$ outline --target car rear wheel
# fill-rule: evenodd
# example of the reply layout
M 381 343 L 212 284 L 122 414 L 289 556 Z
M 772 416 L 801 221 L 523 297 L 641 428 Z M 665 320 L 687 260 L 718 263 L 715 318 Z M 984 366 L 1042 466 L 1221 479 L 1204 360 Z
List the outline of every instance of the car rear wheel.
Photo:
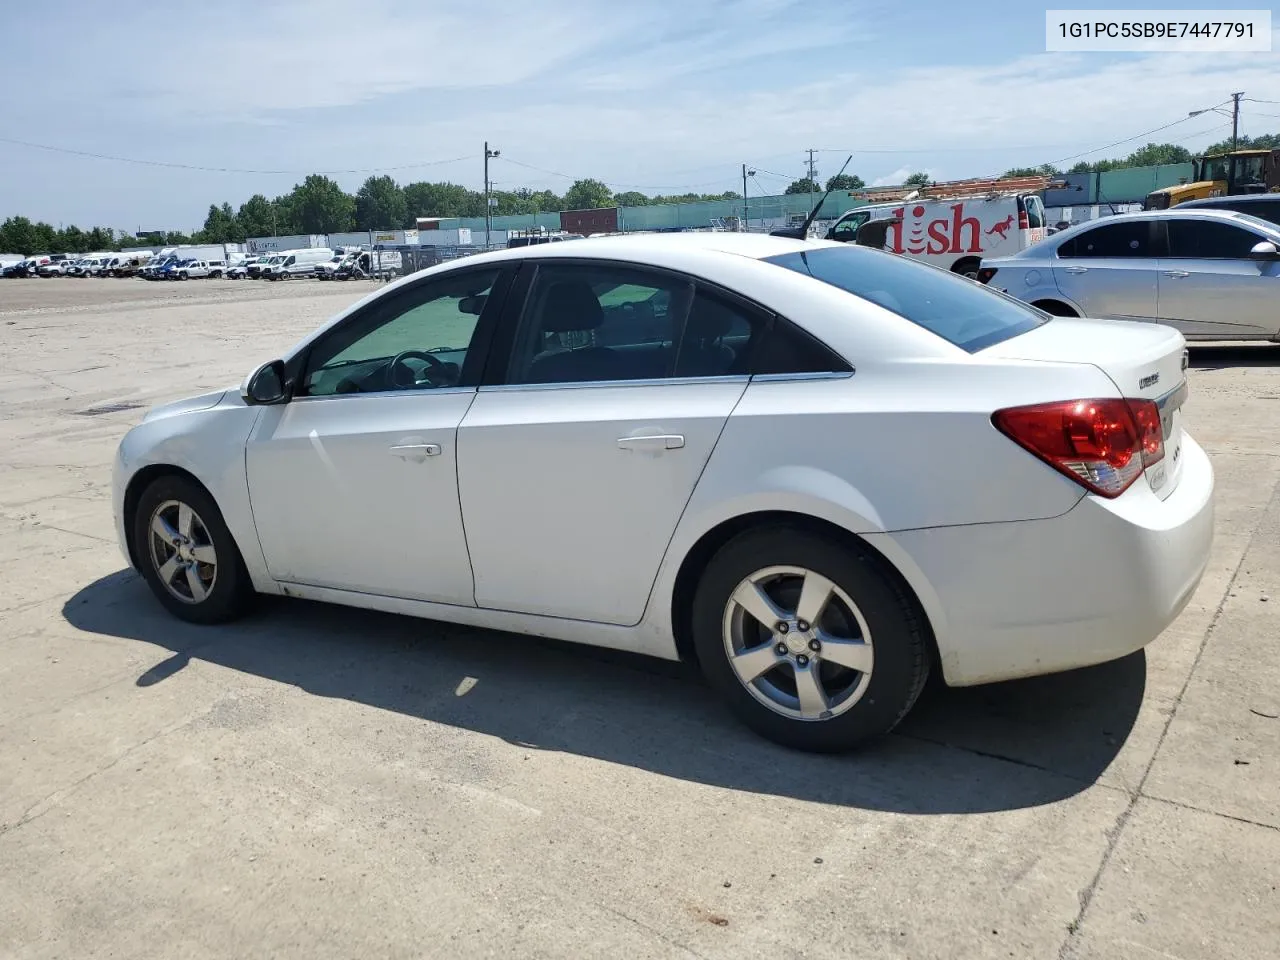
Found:
M 968 278 L 976 280 L 978 276 L 978 272 L 981 265 L 981 260 L 977 258 L 965 258 L 956 262 L 951 269 L 952 271 Z
M 780 526 L 750 530 L 727 543 L 707 565 L 693 600 L 693 640 L 706 679 L 745 724 L 766 738 L 789 747 L 814 752 L 843 752 L 888 733 L 911 709 L 924 686 L 929 670 L 928 642 L 923 618 L 877 555 L 802 529 Z
M 1078 317 L 1077 312 L 1069 306 L 1059 301 L 1053 300 L 1040 300 L 1032 303 L 1032 306 L 1036 307 L 1053 316 L 1068 317 Z
M 173 475 L 158 478 L 145 489 L 139 500 L 133 522 L 133 553 L 143 576 L 160 602 L 174 615 L 191 623 L 210 624 L 232 620 L 246 612 L 255 596 L 244 562 L 215 502 L 203 488 L 187 478 Z

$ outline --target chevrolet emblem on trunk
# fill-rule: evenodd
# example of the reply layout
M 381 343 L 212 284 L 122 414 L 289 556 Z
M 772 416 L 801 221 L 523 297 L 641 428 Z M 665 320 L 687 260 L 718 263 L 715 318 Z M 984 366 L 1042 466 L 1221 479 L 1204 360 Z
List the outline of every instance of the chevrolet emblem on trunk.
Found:
M 1139 389 L 1145 389 L 1158 383 L 1160 378 L 1158 373 L 1155 373 L 1143 378 L 1139 382 Z

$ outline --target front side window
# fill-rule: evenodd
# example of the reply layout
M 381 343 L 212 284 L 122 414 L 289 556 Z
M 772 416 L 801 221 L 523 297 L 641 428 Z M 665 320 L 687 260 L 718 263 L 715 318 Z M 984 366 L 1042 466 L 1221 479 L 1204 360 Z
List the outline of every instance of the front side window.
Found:
M 844 242 L 851 242 L 855 240 L 859 228 L 870 219 L 871 213 L 861 212 L 853 215 L 846 219 L 839 222 L 832 231 L 832 239 Z
M 591 266 L 571 264 L 541 266 L 537 270 L 517 332 L 506 380 L 511 384 L 569 383 L 653 379 L 673 376 L 676 364 L 676 347 L 693 294 L 692 282 L 642 269 L 607 265 Z
M 1058 257 L 1063 258 L 1140 258 L 1152 256 L 1150 222 L 1146 220 L 1106 224 L 1081 233 L 1063 243 L 1058 249 Z
M 1207 181 L 1228 181 L 1229 159 L 1225 156 L 1206 158 L 1202 180 Z
M 1221 259 L 1248 259 L 1252 248 L 1267 238 L 1230 224 L 1211 221 L 1191 220 L 1171 220 L 1167 222 L 1169 258 Z
M 929 331 L 960 348 L 971 353 L 1043 325 L 1048 318 L 1029 307 L 959 275 L 890 254 L 854 246 L 793 253 L 766 258 L 766 262 L 801 273 L 884 308 Z
M 1020 198 L 1024 211 L 1027 215 L 1028 227 L 1032 229 L 1043 228 L 1045 224 L 1044 207 L 1039 197 L 1031 195 Z
M 439 388 L 457 386 L 480 319 L 500 272 L 496 269 L 473 271 L 425 282 L 389 299 L 386 304 L 374 303 L 356 320 L 331 332 L 311 348 L 302 382 L 302 395 L 314 396 Z

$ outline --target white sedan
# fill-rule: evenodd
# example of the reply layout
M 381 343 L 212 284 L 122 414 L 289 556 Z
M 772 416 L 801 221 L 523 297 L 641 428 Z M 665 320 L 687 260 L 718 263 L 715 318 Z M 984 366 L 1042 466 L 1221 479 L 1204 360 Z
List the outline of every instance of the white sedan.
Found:
M 891 730 L 911 708 L 932 668 L 955 686 L 1061 671 L 1117 658 L 1148 645 L 1185 606 L 1205 569 L 1213 530 L 1211 462 L 1180 424 L 1186 390 L 1184 337 L 1166 326 L 1052 317 L 959 276 L 864 247 L 748 234 L 707 233 L 598 238 L 482 254 L 417 273 L 363 299 L 240 386 L 155 409 L 122 440 L 114 470 L 115 519 L 125 555 L 172 613 L 205 624 L 241 615 L 256 594 L 281 594 L 697 661 L 712 687 L 756 732 L 799 749 L 842 750 Z

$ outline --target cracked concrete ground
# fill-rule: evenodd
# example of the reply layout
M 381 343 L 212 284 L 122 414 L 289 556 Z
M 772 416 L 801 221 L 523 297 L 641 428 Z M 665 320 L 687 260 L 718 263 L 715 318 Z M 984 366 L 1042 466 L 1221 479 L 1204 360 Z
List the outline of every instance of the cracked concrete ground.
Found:
M 1280 665 L 1276 652 L 1280 598 L 1280 347 L 1195 348 L 1187 425 L 1212 455 L 1219 480 L 1217 532 L 1210 569 L 1187 611 L 1145 654 L 1059 677 L 929 695 L 900 731 L 874 750 L 840 759 L 789 754 L 743 732 L 680 670 L 619 656 L 393 617 L 280 600 L 235 627 L 198 630 L 167 617 L 121 561 L 110 524 L 109 467 L 117 440 L 149 404 L 233 382 L 372 286 L 58 280 L 0 283 L 0 957 L 707 957 L 1274 958 L 1280 938 Z

